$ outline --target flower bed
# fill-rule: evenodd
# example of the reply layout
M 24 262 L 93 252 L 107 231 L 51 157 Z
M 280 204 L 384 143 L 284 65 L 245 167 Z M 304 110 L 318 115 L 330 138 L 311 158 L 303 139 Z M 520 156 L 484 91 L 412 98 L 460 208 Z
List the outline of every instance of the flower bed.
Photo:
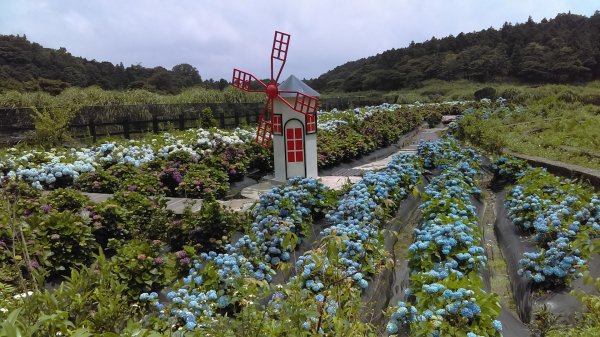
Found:
M 579 277 L 585 268 L 586 260 L 590 255 L 588 247 L 593 239 L 600 235 L 600 199 L 589 191 L 574 183 L 557 177 L 540 168 L 526 168 L 521 170 L 514 170 L 515 185 L 507 196 L 506 204 L 509 217 L 522 233 L 531 236 L 540 248 L 537 252 L 524 253 L 524 257 L 519 262 L 518 274 L 533 281 L 538 287 L 559 287 L 570 284 L 574 278 Z M 505 164 L 508 160 L 500 157 L 496 162 Z
M 165 194 L 171 196 L 184 196 L 196 198 L 210 193 L 221 198 L 227 190 L 229 180 L 238 178 L 245 173 L 256 151 L 253 146 L 254 133 L 239 128 L 231 132 L 214 129 L 208 130 L 198 129 L 181 132 L 175 135 L 167 133 L 148 139 L 104 143 L 96 147 L 75 149 L 54 149 L 48 152 L 32 150 L 24 152 L 12 148 L 3 156 L 1 181 L 10 178 L 23 179 L 38 189 L 51 189 L 75 185 L 79 190 L 91 192 L 113 193 L 120 190 L 135 190 L 150 194 Z M 129 173 L 124 177 L 120 176 L 125 172 Z
M 395 158 L 386 169 L 378 172 L 370 172 L 339 201 L 336 207 L 325 215 L 327 223 L 332 224 L 321 233 L 323 238 L 317 248 L 298 258 L 295 264 L 297 275 L 275 293 L 270 303 L 269 319 L 276 320 L 280 312 L 277 308 L 285 307 L 290 300 L 291 292 L 303 298 L 303 305 L 310 307 L 326 302 L 325 315 L 319 327 L 315 315 L 304 321 L 304 328 L 314 332 L 332 329 L 338 307 L 344 306 L 347 299 L 368 286 L 368 278 L 382 266 L 385 253 L 382 234 L 378 226 L 384 217 L 395 210 L 396 202 L 406 197 L 419 177 L 418 160 L 407 154 Z M 144 299 L 150 299 L 171 323 L 185 324 L 187 329 L 211 326 L 208 318 L 229 305 L 243 300 L 239 294 L 243 293 L 248 298 L 257 297 L 257 290 L 248 291 L 248 279 L 270 282 L 270 266 L 289 260 L 289 254 L 300 236 L 299 224 L 316 211 L 322 210 L 325 197 L 322 186 L 313 180 L 294 180 L 287 187 L 262 195 L 259 206 L 254 212 L 255 220 L 250 233 L 228 248 L 228 254 L 204 253 L 184 281 L 185 286 L 169 294 L 171 300 L 167 307 L 149 294 L 142 294 Z M 207 276 L 215 272 L 221 277 L 218 282 L 207 281 Z M 339 293 L 336 283 L 344 283 L 344 294 Z M 334 293 L 345 298 L 335 297 Z
M 255 129 L 238 129 L 231 131 L 200 128 L 196 129 L 150 136 L 138 140 L 106 142 L 94 147 L 74 149 L 57 148 L 46 151 L 12 148 L 0 155 L 0 181 L 15 178 L 25 180 L 36 188 L 50 190 L 62 187 L 73 186 L 85 192 L 110 193 L 126 190 L 142 191 L 147 194 L 160 194 L 196 198 L 211 194 L 218 198 L 223 197 L 229 186 L 229 182 L 241 178 L 251 167 L 263 170 L 272 170 L 272 152 L 254 144 Z M 400 136 L 418 125 L 422 120 L 421 112 L 416 109 L 402 108 L 398 105 L 383 104 L 378 106 L 319 113 L 320 130 L 318 142 L 319 166 L 324 167 L 354 158 L 397 141 Z M 120 179 L 123 171 L 130 172 L 127 179 Z
M 370 171 L 338 202 L 336 209 L 332 210 L 326 217 L 331 226 L 321 232 L 322 239 L 319 247 L 301 256 L 295 264 L 297 276 L 290 281 L 289 288 L 298 284 L 303 288 L 309 290 L 308 296 L 314 296 L 309 303 L 316 304 L 322 303 L 324 307 L 319 316 L 310 317 L 302 326 L 313 333 L 336 332 L 337 308 L 347 306 L 347 302 L 360 296 L 361 291 L 368 287 L 370 277 L 382 266 L 386 253 L 383 243 L 383 235 L 380 228 L 381 222 L 387 215 L 395 212 L 397 203 L 408 195 L 420 176 L 420 168 L 417 158 L 411 155 L 401 155 L 393 158 L 391 163 L 385 169 L 376 172 Z M 344 283 L 343 292 L 340 292 L 339 283 Z
M 398 141 L 402 135 L 417 127 L 423 120 L 422 111 L 394 104 L 384 104 L 380 106 L 360 108 L 332 113 L 319 113 L 320 128 L 318 138 L 318 161 L 319 167 L 326 167 L 364 155 L 376 149 L 390 145 Z
M 280 187 L 274 187 L 271 191 L 261 195 L 259 203 L 253 210 L 254 221 L 246 234 L 235 243 L 226 245 L 224 253 L 210 252 L 200 254 L 200 258 L 194 261 L 187 276 L 183 278 L 181 286 L 175 291 L 168 292 L 168 303 L 160 303 L 156 294 L 141 293 L 140 300 L 150 300 L 159 312 L 159 317 L 166 320 L 169 325 L 184 326 L 188 330 L 194 330 L 197 325 L 205 326 L 212 316 L 220 310 L 230 309 L 240 301 L 242 294 L 252 294 L 254 289 L 248 291 L 248 283 L 265 281 L 271 282 L 274 267 L 290 259 L 290 253 L 303 235 L 314 214 L 324 211 L 332 201 L 332 193 L 321 183 L 313 179 L 289 179 L 287 184 Z
M 441 174 L 428 185 L 423 196 L 424 202 L 421 207 L 425 221 L 420 229 L 415 229 L 415 241 L 409 248 L 410 288 L 405 291 L 408 301 L 399 303 L 387 325 L 387 333 L 394 336 L 401 331 L 408 332 L 412 335 L 423 335 L 444 336 L 448 335 L 487 336 L 499 336 L 502 328 L 501 323 L 496 319 L 499 314 L 500 307 L 495 295 L 488 294 L 482 290 L 483 284 L 477 269 L 485 265 L 486 259 L 484 249 L 480 246 L 480 238 L 477 222 L 476 210 L 471 201 L 471 195 L 480 193 L 477 187 L 477 163 L 473 151 L 459 149 L 457 143 L 452 140 L 419 144 L 418 153 L 423 156 L 426 166 L 444 168 Z

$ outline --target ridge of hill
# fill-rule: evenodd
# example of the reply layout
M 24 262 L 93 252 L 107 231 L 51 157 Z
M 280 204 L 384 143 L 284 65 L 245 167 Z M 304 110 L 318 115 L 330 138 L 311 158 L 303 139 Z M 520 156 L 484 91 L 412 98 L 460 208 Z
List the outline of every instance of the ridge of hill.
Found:
M 46 48 L 37 43 L 29 41 L 25 35 L 0 35 L 0 90 L 37 91 L 45 91 L 55 95 L 70 86 L 86 87 L 96 85 L 106 90 L 121 89 L 135 89 L 142 88 L 161 93 L 176 93 L 186 88 L 201 85 L 210 89 L 222 89 L 228 86 L 228 82 L 223 79 L 219 81 L 208 80 L 203 82 L 197 69 L 189 64 L 178 64 L 169 70 L 163 67 L 146 68 L 138 64 L 125 67 L 122 63 L 115 65 L 109 62 L 101 62 L 71 55 L 64 47 L 58 49 Z
M 600 79 L 600 10 L 590 17 L 572 14 L 559 14 L 554 18 L 536 23 L 530 18 L 526 23 L 516 24 L 506 23 L 499 29 L 490 28 L 475 32 L 459 34 L 438 39 L 434 37 L 427 41 L 420 43 L 411 42 L 408 47 L 388 50 L 380 54 L 345 63 L 307 82 L 314 88 L 321 91 L 344 91 L 348 92 L 370 90 L 395 90 L 404 88 L 419 87 L 423 81 L 435 79 L 450 81 L 463 79 L 482 82 L 497 81 L 515 81 L 527 83 L 577 83 Z

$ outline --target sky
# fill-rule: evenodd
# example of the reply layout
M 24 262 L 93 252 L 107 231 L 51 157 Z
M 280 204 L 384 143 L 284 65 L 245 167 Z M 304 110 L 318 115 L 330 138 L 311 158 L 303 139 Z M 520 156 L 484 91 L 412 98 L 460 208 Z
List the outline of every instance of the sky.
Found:
M 0 0 L 0 34 L 25 34 L 29 40 L 50 48 L 65 47 L 72 55 L 126 65 L 137 64 L 147 67 L 162 66 L 169 69 L 180 63 L 188 63 L 196 67 L 203 79 L 231 79 L 232 69 L 236 67 L 264 78 L 269 77 L 270 55 L 274 32 L 278 30 L 291 34 L 291 38 L 287 62 L 281 78 L 293 74 L 300 78 L 314 78 L 346 62 L 374 55 L 390 49 L 406 47 L 411 41 L 421 42 L 429 39 L 489 28 L 500 28 L 504 22 L 524 23 L 530 15 L 535 22 L 567 12 L 589 16 L 600 9 L 600 0 L 298 0 L 294 1 L 236 0 Z

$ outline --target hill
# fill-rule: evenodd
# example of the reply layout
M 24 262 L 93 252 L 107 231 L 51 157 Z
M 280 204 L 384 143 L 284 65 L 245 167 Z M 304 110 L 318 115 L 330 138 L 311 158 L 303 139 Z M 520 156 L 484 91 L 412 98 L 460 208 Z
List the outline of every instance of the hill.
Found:
M 196 68 L 188 64 L 179 64 L 168 70 L 162 67 L 148 68 L 138 65 L 132 65 L 126 68 L 122 63 L 115 65 L 109 62 L 101 62 L 73 56 L 64 48 L 54 49 L 42 47 L 40 44 L 28 41 L 26 36 L 12 35 L 0 35 L 0 91 L 12 89 L 20 91 L 35 91 L 42 90 L 56 95 L 69 86 L 85 87 L 95 85 L 99 86 L 104 89 L 123 89 L 142 88 L 164 93 L 176 93 L 183 89 L 201 84 L 212 89 L 221 89 L 229 84 L 224 80 L 215 82 L 211 80 L 203 82 Z
M 499 81 L 516 81 L 528 83 L 576 83 L 600 79 L 600 10 L 590 17 L 571 14 L 558 14 L 556 18 L 535 23 L 530 17 L 526 23 L 516 24 L 505 23 L 500 30 L 492 28 L 476 32 L 464 33 L 439 39 L 434 37 L 422 43 L 411 43 L 408 47 L 389 50 L 377 55 L 346 63 L 308 82 L 316 90 L 330 91 L 393 90 L 420 86 L 422 81 L 434 79 L 446 80 Z

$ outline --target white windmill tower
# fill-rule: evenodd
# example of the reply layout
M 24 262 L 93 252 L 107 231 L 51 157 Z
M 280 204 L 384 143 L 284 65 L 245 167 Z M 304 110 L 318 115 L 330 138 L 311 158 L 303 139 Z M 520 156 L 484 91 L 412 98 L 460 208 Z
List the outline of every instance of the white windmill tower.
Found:
M 317 117 L 318 93 L 296 77 L 292 75 L 279 85 L 278 80 L 285 64 L 290 35 L 276 31 L 273 44 L 271 59 L 271 77 L 268 85 L 249 73 L 234 68 L 232 86 L 250 92 L 265 92 L 268 98 L 259 118 L 256 140 L 258 144 L 268 147 L 273 143 L 275 174 L 275 180 L 283 181 L 296 176 L 317 178 L 318 174 L 317 165 Z M 252 81 L 260 84 L 264 89 L 257 90 L 251 89 Z M 278 70 L 274 71 L 277 65 Z

